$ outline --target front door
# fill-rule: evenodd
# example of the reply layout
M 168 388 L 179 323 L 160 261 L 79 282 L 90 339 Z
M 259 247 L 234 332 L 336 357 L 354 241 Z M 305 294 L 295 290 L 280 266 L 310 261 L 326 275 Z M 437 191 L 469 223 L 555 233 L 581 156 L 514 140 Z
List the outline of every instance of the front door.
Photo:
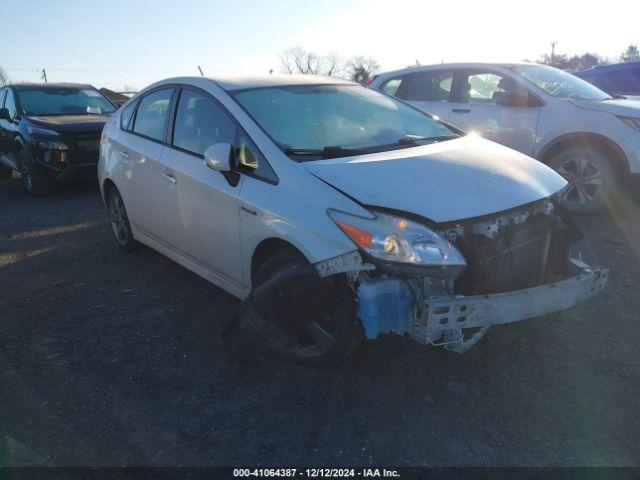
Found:
M 210 169 L 204 164 L 203 155 L 208 146 L 218 143 L 235 144 L 238 128 L 235 122 L 209 94 L 199 90 L 184 87 L 181 91 L 175 114 L 175 124 L 170 146 L 165 151 L 162 159 L 164 180 L 162 194 L 166 240 L 178 253 L 203 266 L 225 280 L 242 285 L 242 264 L 240 260 L 239 194 L 244 177 L 236 186 L 231 185 L 222 173 Z
M 477 70 L 478 71 L 460 71 L 456 80 L 460 97 L 460 102 L 451 104 L 450 123 L 465 130 L 478 133 L 484 138 L 497 142 L 531 156 L 534 150 L 540 107 L 536 106 L 525 107 L 505 106 L 500 103 L 501 96 L 505 93 L 525 89 L 516 82 L 503 74 L 494 72 Z

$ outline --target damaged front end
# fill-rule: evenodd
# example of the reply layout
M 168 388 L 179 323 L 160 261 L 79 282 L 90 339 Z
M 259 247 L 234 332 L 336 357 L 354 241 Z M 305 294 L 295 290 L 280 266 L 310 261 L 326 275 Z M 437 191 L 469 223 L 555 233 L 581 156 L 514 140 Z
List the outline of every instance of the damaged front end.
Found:
M 355 218 L 339 212 L 329 212 L 338 225 L 361 249 L 314 265 L 321 277 L 346 272 L 358 299 L 358 314 L 368 340 L 390 333 L 407 335 L 423 344 L 438 345 L 462 353 L 476 343 L 492 325 L 511 323 L 567 309 L 593 296 L 604 288 L 609 272 L 604 268 L 592 268 L 570 255 L 570 246 L 582 236 L 562 206 L 548 199 L 498 215 L 427 227 L 420 223 L 377 211 L 374 219 Z

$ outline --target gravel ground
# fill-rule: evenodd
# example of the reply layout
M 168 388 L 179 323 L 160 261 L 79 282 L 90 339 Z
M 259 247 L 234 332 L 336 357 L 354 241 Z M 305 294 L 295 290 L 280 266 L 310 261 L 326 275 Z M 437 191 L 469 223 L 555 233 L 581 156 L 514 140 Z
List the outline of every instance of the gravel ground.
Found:
M 219 333 L 238 304 L 234 298 L 150 249 L 127 255 L 113 242 L 96 186 L 78 185 L 41 200 L 25 196 L 15 179 L 0 184 L 0 465 L 235 465 L 397 465 L 527 465 L 624 466 L 640 464 L 640 360 L 638 355 L 640 295 L 640 201 L 631 199 L 609 213 L 579 220 L 587 238 L 580 247 L 587 261 L 612 267 L 610 282 L 603 295 L 556 318 L 543 318 L 494 329 L 465 355 L 423 347 L 406 339 L 392 338 L 368 345 L 348 368 L 332 373 L 310 370 L 277 360 L 257 362 L 241 367 L 227 363 Z

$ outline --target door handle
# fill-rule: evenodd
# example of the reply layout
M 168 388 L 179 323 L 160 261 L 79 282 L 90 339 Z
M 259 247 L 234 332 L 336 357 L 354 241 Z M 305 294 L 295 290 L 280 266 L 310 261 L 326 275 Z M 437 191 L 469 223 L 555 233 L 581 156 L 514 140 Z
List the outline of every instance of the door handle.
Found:
M 171 174 L 166 172 L 163 172 L 162 175 L 166 182 L 172 185 L 174 185 L 177 183 L 177 179 Z
M 472 111 L 469 109 L 455 108 L 451 110 L 453 111 L 451 112 L 456 113 L 469 113 Z
M 129 157 L 129 156 L 128 152 L 122 151 L 117 151 L 118 155 L 125 159 L 128 159 Z

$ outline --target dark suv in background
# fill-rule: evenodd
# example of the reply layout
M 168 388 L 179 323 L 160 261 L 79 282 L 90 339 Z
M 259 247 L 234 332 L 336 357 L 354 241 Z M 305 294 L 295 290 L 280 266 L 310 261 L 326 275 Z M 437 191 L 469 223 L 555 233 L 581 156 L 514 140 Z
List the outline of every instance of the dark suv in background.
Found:
M 14 169 L 21 173 L 23 186 L 29 194 L 40 196 L 48 193 L 51 187 L 72 181 L 96 178 L 101 131 L 106 121 L 116 108 L 101 92 L 89 85 L 51 83 L 47 84 L 24 84 L 10 85 L 0 89 L 0 175 L 9 176 Z
M 629 62 L 616 64 L 599 66 L 588 70 L 573 72 L 576 75 L 598 87 L 613 96 L 622 96 L 635 99 L 640 99 L 640 62 Z

